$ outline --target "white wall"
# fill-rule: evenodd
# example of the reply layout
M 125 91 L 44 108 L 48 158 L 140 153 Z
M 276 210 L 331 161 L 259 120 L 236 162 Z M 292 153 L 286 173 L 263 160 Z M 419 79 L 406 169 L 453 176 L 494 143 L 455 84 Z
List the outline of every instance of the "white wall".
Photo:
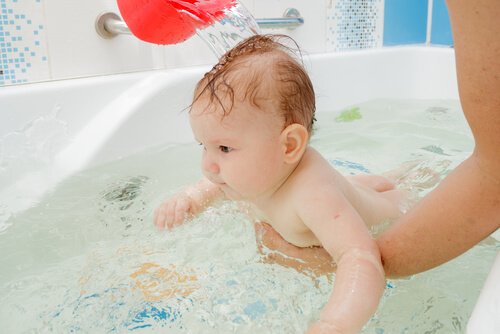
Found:
M 95 32 L 95 22 L 98 15 L 104 12 L 120 13 L 115 0 L 0 0 L 2 14 L 8 18 L 0 21 L 0 86 L 23 83 L 130 72 L 214 63 L 216 58 L 198 35 L 179 45 L 161 46 L 144 43 L 130 35 L 123 35 L 110 39 L 103 39 Z M 305 21 L 304 25 L 294 30 L 284 29 L 262 30 L 262 33 L 284 33 L 294 37 L 306 54 L 340 50 L 336 47 L 338 27 L 349 20 L 344 11 L 352 11 L 352 2 L 345 0 L 240 0 L 256 18 L 282 17 L 285 9 L 292 7 L 299 10 Z M 379 0 L 369 17 L 377 22 L 378 26 L 382 27 L 383 0 Z M 364 45 L 360 47 L 378 47 L 377 43 Z M 356 40 L 363 40 L 363 36 L 355 36 Z

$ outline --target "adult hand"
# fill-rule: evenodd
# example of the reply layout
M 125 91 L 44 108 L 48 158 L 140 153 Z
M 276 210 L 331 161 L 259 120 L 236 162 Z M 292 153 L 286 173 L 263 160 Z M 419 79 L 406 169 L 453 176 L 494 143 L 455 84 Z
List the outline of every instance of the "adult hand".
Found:
M 256 223 L 255 227 L 259 251 L 263 256 L 264 261 L 268 263 L 276 263 L 284 266 L 293 268 L 300 272 L 316 277 L 334 272 L 336 269 L 336 265 L 328 252 L 321 247 L 311 247 L 303 248 L 293 245 L 288 242 L 267 223 Z

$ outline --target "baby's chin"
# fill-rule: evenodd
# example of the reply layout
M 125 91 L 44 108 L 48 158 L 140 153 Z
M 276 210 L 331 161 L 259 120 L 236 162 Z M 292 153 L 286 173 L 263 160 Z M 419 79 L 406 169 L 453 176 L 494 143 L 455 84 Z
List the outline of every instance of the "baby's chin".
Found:
M 245 200 L 245 198 L 226 184 L 222 184 L 221 186 L 220 184 L 220 188 L 224 193 L 225 195 L 228 199 L 236 201 Z

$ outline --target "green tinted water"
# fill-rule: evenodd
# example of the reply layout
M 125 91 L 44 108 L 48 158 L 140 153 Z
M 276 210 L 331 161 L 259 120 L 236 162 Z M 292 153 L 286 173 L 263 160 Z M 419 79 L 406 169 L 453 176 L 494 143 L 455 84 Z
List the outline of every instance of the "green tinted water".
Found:
M 316 316 L 332 290 L 327 277 L 312 278 L 289 268 L 263 263 L 257 249 L 253 224 L 235 204 L 229 203 L 208 210 L 197 218 L 170 232 L 157 232 L 152 224 L 152 210 L 167 196 L 200 177 L 198 144 L 154 148 L 134 156 L 82 172 L 64 181 L 32 208 L 9 218 L 9 227 L 0 236 L 0 323 L 4 333 L 126 333 L 231 333 L 302 333 Z M 434 169 L 444 176 L 472 151 L 472 140 L 457 101 L 412 101 L 378 100 L 357 105 L 356 117 L 349 117 L 349 110 L 318 115 L 317 129 L 311 143 L 337 168 L 345 174 L 364 172 L 380 173 L 398 166 L 405 161 L 422 160 L 421 166 Z M 497 241 L 490 238 L 459 258 L 431 271 L 401 280 L 390 280 L 378 312 L 366 327 L 363 333 L 464 333 L 466 323 L 499 245 Z M 420 196 L 430 190 L 419 187 L 426 175 L 410 181 Z

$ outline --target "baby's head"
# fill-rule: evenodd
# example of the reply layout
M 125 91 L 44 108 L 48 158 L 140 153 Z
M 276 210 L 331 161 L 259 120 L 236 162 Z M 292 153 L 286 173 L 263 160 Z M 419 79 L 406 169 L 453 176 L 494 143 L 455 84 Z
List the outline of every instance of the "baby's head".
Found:
M 294 41 L 289 37 L 284 35 L 255 35 L 242 42 L 222 56 L 218 63 L 199 81 L 195 89 L 193 105 L 200 102 L 206 103 L 204 110 L 217 110 L 224 117 L 231 113 L 235 105 L 247 103 L 264 112 L 273 113 L 276 117 L 281 119 L 283 128 L 293 124 L 299 124 L 305 127 L 310 135 L 312 131 L 315 112 L 315 97 L 313 87 L 309 77 L 301 63 L 297 58 L 298 48 Z
M 202 155 L 202 172 L 213 183 L 219 185 L 229 198 L 250 200 L 260 198 L 270 193 L 287 178 L 301 159 L 306 149 L 314 119 L 315 104 L 313 88 L 309 78 L 301 65 L 294 57 L 290 49 L 279 42 L 285 36 L 254 36 L 241 43 L 222 57 L 218 64 L 202 78 L 195 89 L 194 100 L 190 112 L 190 122 L 195 138 L 204 148 Z

